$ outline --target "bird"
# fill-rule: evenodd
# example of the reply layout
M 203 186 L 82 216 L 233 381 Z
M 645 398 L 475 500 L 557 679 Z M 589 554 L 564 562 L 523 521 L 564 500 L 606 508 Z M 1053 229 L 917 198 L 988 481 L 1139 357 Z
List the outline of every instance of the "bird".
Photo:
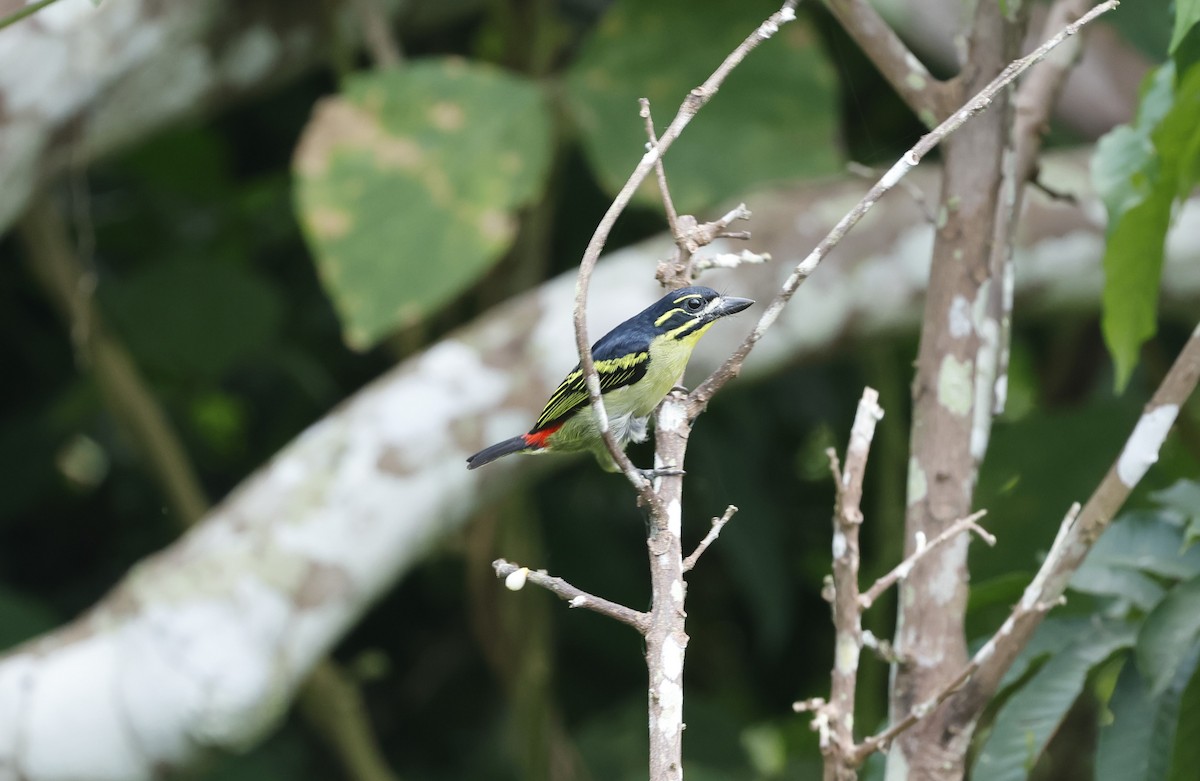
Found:
M 649 416 L 680 378 L 698 340 L 718 319 L 743 311 L 753 304 L 754 300 L 723 295 L 708 287 L 690 286 L 673 290 L 639 313 L 620 324 L 595 342 L 591 349 L 611 432 L 622 450 L 630 442 L 645 441 Z M 619 471 L 600 434 L 581 368 L 577 364 L 552 394 L 530 431 L 484 448 L 467 459 L 468 469 L 475 469 L 512 453 L 534 454 L 591 451 L 605 472 Z

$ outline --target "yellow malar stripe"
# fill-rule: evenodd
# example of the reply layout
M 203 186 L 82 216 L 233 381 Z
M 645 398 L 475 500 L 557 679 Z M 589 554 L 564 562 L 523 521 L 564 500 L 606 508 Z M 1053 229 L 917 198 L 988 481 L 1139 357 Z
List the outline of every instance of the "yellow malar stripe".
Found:
M 693 319 L 676 328 L 669 331 L 664 335 L 666 338 L 681 339 L 691 336 L 697 338 L 707 330 L 716 321 L 709 321 L 701 324 L 701 321 Z

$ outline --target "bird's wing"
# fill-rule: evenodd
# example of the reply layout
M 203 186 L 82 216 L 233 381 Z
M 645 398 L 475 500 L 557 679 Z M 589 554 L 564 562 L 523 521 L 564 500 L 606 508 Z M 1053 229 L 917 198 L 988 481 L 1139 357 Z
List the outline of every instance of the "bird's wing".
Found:
M 629 345 L 607 339 L 610 334 L 593 346 L 593 358 L 600 380 L 601 393 L 605 394 L 613 390 L 634 384 L 646 374 L 650 354 L 645 347 L 629 349 Z M 560 384 L 551 396 L 531 432 L 555 428 L 590 401 L 582 372 L 577 366 Z

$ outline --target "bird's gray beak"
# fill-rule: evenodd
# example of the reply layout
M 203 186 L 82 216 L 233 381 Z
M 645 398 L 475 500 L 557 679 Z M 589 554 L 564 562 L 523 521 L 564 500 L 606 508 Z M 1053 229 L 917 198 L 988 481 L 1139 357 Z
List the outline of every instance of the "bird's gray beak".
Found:
M 713 319 L 741 312 L 756 302 L 751 299 L 734 297 L 722 296 L 719 304 L 712 313 Z

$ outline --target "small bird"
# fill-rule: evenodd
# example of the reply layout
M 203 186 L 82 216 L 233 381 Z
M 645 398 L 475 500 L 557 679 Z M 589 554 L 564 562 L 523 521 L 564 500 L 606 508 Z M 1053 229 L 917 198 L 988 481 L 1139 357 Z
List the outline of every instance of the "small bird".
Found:
M 591 347 L 611 432 L 620 447 L 646 440 L 648 418 L 681 376 L 697 341 L 718 319 L 742 311 L 754 303 L 751 299 L 724 296 L 709 287 L 693 286 L 674 290 L 646 309 L 612 329 Z M 470 470 L 512 453 L 528 453 L 592 451 L 603 469 L 614 473 L 618 469 L 600 435 L 581 369 L 577 365 L 554 391 L 531 431 L 488 447 L 466 459 Z

